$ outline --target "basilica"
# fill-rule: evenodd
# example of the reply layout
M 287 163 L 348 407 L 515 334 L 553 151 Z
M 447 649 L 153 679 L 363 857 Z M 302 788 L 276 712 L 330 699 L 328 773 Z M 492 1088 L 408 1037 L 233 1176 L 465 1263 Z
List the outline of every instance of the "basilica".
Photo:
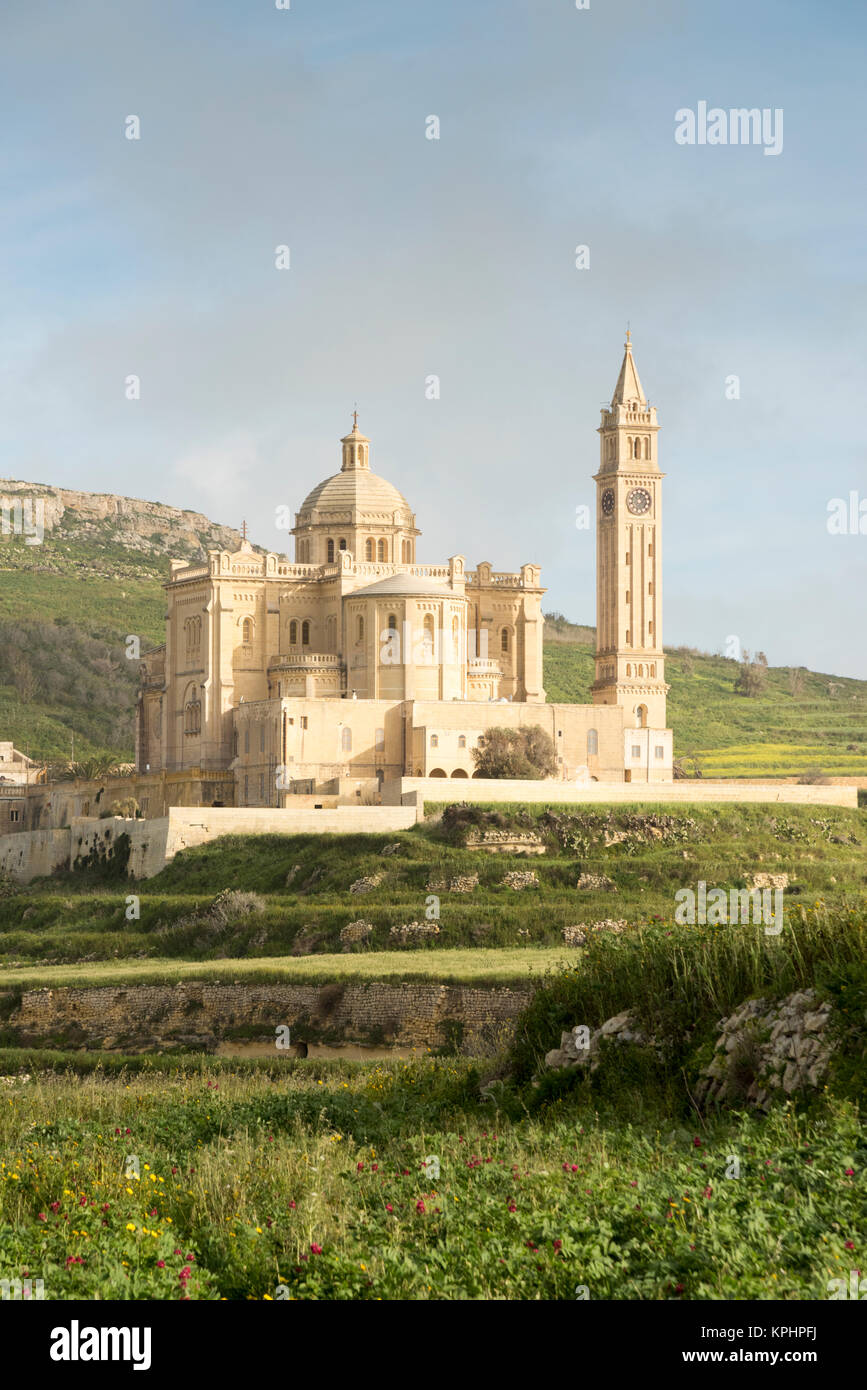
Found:
M 196 801 L 241 806 L 291 806 L 297 796 L 331 795 L 341 804 L 398 799 L 405 778 L 472 778 L 476 769 L 471 751 L 487 728 L 541 725 L 554 742 L 560 779 L 607 782 L 672 780 L 672 740 L 667 725 L 661 622 L 661 474 L 658 463 L 656 411 L 644 396 L 628 337 L 611 405 L 602 411 L 597 489 L 597 647 L 590 705 L 547 703 L 543 682 L 543 593 L 539 564 L 527 562 L 516 572 L 498 572 L 486 560 L 470 568 L 460 552 L 437 564 L 417 562 L 417 519 L 403 493 L 371 469 L 371 441 L 359 430 L 357 414 L 341 442 L 340 469 L 313 488 L 294 515 L 294 560 L 257 550 L 245 539 L 236 553 L 210 551 L 204 563 L 173 562 L 166 587 L 166 644 L 142 658 L 135 761 L 139 777 L 168 776 Z

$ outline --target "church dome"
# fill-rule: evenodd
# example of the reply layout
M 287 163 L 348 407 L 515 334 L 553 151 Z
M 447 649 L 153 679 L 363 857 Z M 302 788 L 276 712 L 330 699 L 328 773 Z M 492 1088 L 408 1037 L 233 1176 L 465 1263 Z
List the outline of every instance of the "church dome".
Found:
M 299 509 L 299 521 L 310 518 L 310 513 L 317 512 L 324 521 L 329 513 L 352 514 L 352 521 L 386 519 L 392 522 L 394 512 L 399 512 L 409 520 L 413 516 L 409 504 L 399 490 L 385 479 L 367 469 L 358 468 L 339 472 L 326 479 L 311 491 Z
M 328 477 L 308 494 L 297 513 L 293 533 L 296 539 L 296 561 L 311 564 L 333 563 L 339 551 L 348 550 L 359 560 L 392 563 L 414 563 L 417 531 L 414 515 L 406 499 L 395 486 L 370 470 L 370 440 L 358 430 L 356 414 L 352 431 L 341 440 L 342 464 L 340 472 Z

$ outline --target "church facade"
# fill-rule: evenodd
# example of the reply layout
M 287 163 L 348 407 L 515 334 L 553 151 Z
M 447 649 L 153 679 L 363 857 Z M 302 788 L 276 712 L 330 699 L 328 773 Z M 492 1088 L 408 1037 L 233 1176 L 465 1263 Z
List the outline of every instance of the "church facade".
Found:
M 371 470 L 370 442 L 355 422 L 341 442 L 341 469 L 312 490 L 294 517 L 294 560 L 258 552 L 245 540 L 237 553 L 211 551 L 203 564 L 172 563 L 167 588 L 166 643 L 142 659 L 135 766 L 140 774 L 169 773 L 206 784 L 231 772 L 236 806 L 286 806 L 299 794 L 336 794 L 341 801 L 376 801 L 406 777 L 472 777 L 472 748 L 489 727 L 539 725 L 552 736 L 562 780 L 667 781 L 672 779 L 672 739 L 667 728 L 661 624 L 661 473 L 658 467 L 656 410 L 645 400 L 628 339 L 611 407 L 602 412 L 600 466 L 597 475 L 597 650 L 591 705 L 546 703 L 542 672 L 543 623 L 541 569 L 531 562 L 514 572 L 497 572 L 485 561 L 470 570 L 462 553 L 440 564 L 417 563 L 417 519 L 399 490 Z

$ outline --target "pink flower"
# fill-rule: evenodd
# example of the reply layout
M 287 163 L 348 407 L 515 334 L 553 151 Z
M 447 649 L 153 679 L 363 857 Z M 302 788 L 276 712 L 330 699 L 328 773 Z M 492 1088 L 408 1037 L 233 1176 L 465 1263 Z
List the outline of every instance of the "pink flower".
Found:
M 379 1165 L 374 1163 L 371 1170 L 376 1173 L 378 1170 Z
M 845 1243 L 845 1248 L 849 1250 L 853 1250 L 855 1248 L 853 1240 L 847 1240 Z
M 854 1169 L 850 1167 L 845 1170 L 845 1176 L 854 1176 Z
M 296 1204 L 294 1200 L 291 1200 L 288 1205 L 290 1209 L 294 1209 L 296 1208 Z
M 47 1220 L 46 1214 L 41 1211 L 38 1215 L 38 1219 L 43 1222 Z
M 560 1250 L 562 1246 L 562 1239 L 555 1239 L 553 1242 L 553 1248 L 555 1252 Z
M 510 1202 L 508 1205 L 508 1211 L 512 1213 L 516 1212 L 517 1208 L 515 1202 Z
M 50 1204 L 50 1208 L 55 1214 L 59 1210 L 60 1204 L 58 1200 Z
M 393 1213 L 394 1208 L 392 1204 L 386 1204 L 386 1211 L 389 1213 Z
M 702 1143 L 700 1137 L 696 1135 L 693 1139 L 693 1147 L 699 1149 L 702 1147 Z
M 357 1172 L 363 1171 L 365 1166 L 363 1162 L 359 1161 L 357 1164 Z
M 161 1269 L 165 1268 L 165 1260 L 158 1260 L 156 1263 L 156 1267 Z
M 423 1199 L 420 1198 L 416 1204 L 416 1211 L 420 1214 L 424 1214 L 426 1210 L 425 1205 Z
M 323 1247 L 313 1242 L 310 1246 L 311 1253 L 315 1255 L 319 1255 L 323 1253 Z

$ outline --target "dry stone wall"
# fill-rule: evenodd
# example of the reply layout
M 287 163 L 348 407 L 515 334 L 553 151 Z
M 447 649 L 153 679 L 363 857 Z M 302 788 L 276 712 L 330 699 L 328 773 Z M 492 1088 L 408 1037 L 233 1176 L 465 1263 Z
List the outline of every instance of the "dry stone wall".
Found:
M 417 982 L 368 982 L 308 984 L 246 984 L 229 981 L 222 983 L 186 982 L 176 985 L 38 989 L 24 992 L 18 1006 L 11 991 L 0 989 L 0 1016 L 5 1016 L 4 1033 L 19 1046 L 62 1046 L 121 1051 L 165 1051 L 182 1048 L 209 1051 L 225 1040 L 271 1041 L 282 1024 L 291 1028 L 293 1040 L 376 1043 L 436 1048 L 453 1043 L 469 1054 L 487 1049 L 492 1039 L 505 1039 L 533 994 L 531 987 L 487 989 Z

